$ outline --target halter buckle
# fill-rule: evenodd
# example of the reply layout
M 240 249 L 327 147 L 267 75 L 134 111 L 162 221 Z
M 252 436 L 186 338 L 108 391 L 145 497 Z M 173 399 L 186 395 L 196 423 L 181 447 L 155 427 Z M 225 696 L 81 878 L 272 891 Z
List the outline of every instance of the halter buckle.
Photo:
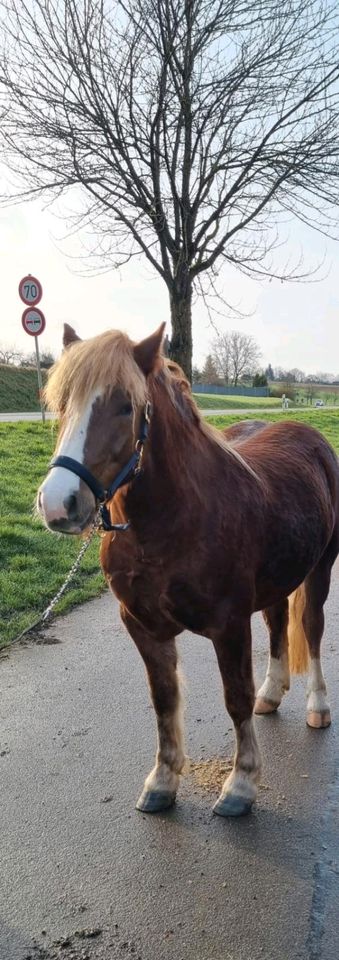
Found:
M 142 466 L 143 455 L 144 449 L 144 440 L 139 438 L 136 442 L 135 447 L 135 452 L 137 453 L 138 457 L 138 461 L 136 465 L 134 473 L 137 475 L 140 473 Z

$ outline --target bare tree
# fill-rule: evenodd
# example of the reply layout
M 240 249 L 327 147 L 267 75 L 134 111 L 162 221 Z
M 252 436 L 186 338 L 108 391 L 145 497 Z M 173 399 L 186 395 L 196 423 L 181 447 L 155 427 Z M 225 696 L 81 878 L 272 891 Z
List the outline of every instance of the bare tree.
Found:
M 191 309 L 193 292 L 214 290 L 222 263 L 230 264 L 250 275 L 277 274 L 272 257 L 280 217 L 293 216 L 325 232 L 335 231 L 336 216 L 332 206 L 338 204 L 339 152 L 338 38 L 339 8 L 335 0 L 177 0 L 0 0 L 2 14 L 0 77 L 3 92 L 1 136 L 6 162 L 24 181 L 20 196 L 62 195 L 79 184 L 82 190 L 77 226 L 89 226 L 102 266 L 115 267 L 141 252 L 161 276 L 169 292 L 172 326 L 171 352 L 190 375 L 192 350 Z M 289 277 L 299 272 L 287 266 L 280 275 Z
M 312 404 L 313 399 L 316 394 L 316 387 L 313 381 L 308 381 L 307 384 L 305 391 L 305 395 L 306 397 L 307 403 Z
M 295 382 L 299 383 L 303 383 L 305 379 L 305 372 L 298 368 L 293 368 L 289 371 L 290 377 L 290 379 L 293 375 Z
M 2 344 L 0 347 L 0 364 L 5 365 L 15 365 L 21 363 L 22 355 L 15 346 L 7 344 Z
M 334 379 L 334 374 L 320 371 L 316 371 L 316 376 L 320 384 L 321 383 L 328 384 L 332 384 Z
M 218 333 L 211 344 L 212 355 L 215 366 L 219 376 L 226 385 L 230 384 L 232 378 L 230 348 L 230 333 Z
M 40 351 L 40 364 L 41 368 L 48 369 L 55 363 L 55 356 L 49 348 L 46 348 L 42 351 Z M 21 366 L 26 367 L 36 367 L 36 355 L 34 351 L 30 354 L 22 355 L 21 362 Z
M 275 381 L 280 382 L 287 378 L 286 377 L 287 374 L 285 369 L 279 366 L 274 368 L 274 377 Z
M 257 367 L 261 354 L 259 347 L 252 336 L 234 330 L 216 336 L 211 345 L 212 349 L 212 355 L 215 366 L 218 373 L 225 383 L 233 386 L 237 386 L 240 378 L 245 375 L 251 376 Z

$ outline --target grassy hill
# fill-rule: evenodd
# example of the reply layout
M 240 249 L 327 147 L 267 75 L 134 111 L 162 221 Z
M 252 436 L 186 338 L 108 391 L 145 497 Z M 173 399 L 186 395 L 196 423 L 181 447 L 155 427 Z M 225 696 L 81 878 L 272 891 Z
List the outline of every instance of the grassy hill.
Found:
M 0 412 L 30 412 L 40 410 L 38 391 L 37 372 L 35 368 L 21 368 L 8 365 L 0 365 Z M 43 380 L 45 377 L 45 371 L 42 371 Z
M 0 413 L 15 412 L 31 412 L 40 410 L 39 404 L 37 376 L 36 368 L 23 368 L 0 364 Z M 243 408 L 253 407 L 253 409 L 263 407 L 281 407 L 281 399 L 244 397 L 234 396 L 206 395 L 198 394 L 194 396 L 198 406 L 202 409 L 208 408 L 212 409 Z M 43 379 L 46 379 L 47 371 L 42 370 Z
M 40 410 L 38 392 L 37 373 L 35 368 L 23 368 L 0 364 L 0 413 L 21 412 L 33 412 Z M 281 408 L 281 397 L 259 397 L 195 394 L 194 396 L 199 409 L 218 409 L 222 410 L 251 408 L 254 410 L 263 407 Z M 339 403 L 339 386 L 314 385 L 314 396 L 324 399 L 324 403 Z M 303 385 L 297 384 L 299 395 L 299 401 L 302 396 L 305 401 L 304 410 L 307 406 Z M 42 370 L 43 381 L 47 376 L 47 370 Z M 271 387 L 276 387 L 275 382 Z M 300 407 L 301 403 L 295 405 Z

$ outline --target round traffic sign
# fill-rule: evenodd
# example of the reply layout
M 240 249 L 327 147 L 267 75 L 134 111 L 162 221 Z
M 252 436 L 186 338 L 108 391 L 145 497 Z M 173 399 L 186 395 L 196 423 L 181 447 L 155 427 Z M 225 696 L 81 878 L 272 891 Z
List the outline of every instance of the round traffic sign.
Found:
M 41 300 L 42 294 L 42 287 L 40 281 L 31 275 L 27 275 L 21 280 L 18 287 L 20 297 L 24 303 L 31 306 L 35 306 Z
M 22 317 L 22 325 L 26 333 L 32 336 L 38 336 L 44 331 L 46 323 L 44 315 L 40 309 L 30 307 L 23 312 Z

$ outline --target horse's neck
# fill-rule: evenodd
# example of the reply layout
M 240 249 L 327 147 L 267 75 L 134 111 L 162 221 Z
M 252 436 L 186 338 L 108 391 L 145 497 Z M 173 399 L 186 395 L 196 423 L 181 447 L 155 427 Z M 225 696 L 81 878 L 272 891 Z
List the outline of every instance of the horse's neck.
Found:
M 174 485 L 176 492 L 180 486 L 181 477 L 189 485 L 190 477 L 196 474 L 198 465 L 202 470 L 201 455 L 204 441 L 199 428 L 199 420 L 194 411 L 186 400 L 179 395 L 178 403 L 174 404 L 166 393 L 162 403 L 158 404 L 154 401 L 150 433 L 150 442 L 146 453 L 152 472 L 158 478 L 162 474 L 166 477 L 169 485 Z
M 192 509 L 197 493 L 197 476 L 200 457 L 195 431 L 198 429 L 189 418 L 189 409 L 185 417 L 185 410 L 175 409 L 170 400 L 160 404 L 156 398 L 152 402 L 152 413 L 149 434 L 144 446 L 142 472 L 128 490 L 126 498 L 126 514 L 138 516 L 144 514 L 169 512 L 172 508 L 181 513 L 189 501 Z

